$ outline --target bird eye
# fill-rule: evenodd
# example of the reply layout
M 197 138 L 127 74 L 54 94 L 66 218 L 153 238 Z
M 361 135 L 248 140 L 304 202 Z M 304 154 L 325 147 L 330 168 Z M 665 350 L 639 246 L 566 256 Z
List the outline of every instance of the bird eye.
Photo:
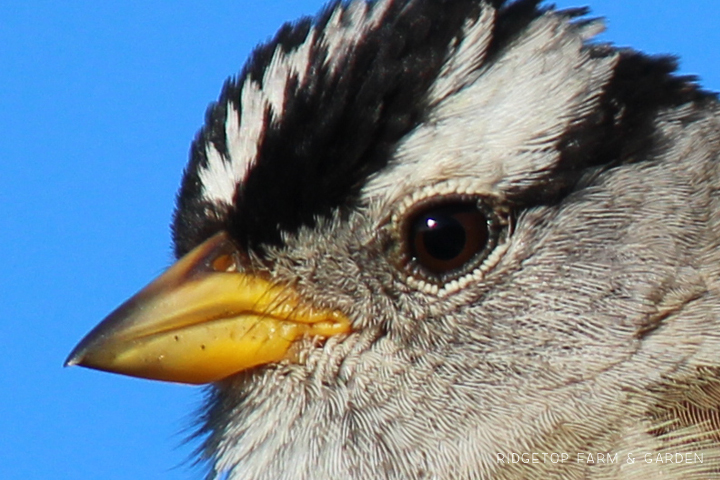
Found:
M 418 209 L 409 216 L 404 229 L 404 255 L 413 273 L 419 273 L 424 277 L 444 281 L 463 274 L 476 267 L 479 262 L 486 257 L 495 245 L 499 235 L 499 225 L 493 212 L 476 199 L 468 199 L 439 203 L 432 203 Z

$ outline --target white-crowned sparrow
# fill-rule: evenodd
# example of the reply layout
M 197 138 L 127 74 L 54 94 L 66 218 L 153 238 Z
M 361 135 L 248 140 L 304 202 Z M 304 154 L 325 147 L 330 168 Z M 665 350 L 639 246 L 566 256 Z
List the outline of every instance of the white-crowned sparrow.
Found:
M 720 478 L 720 198 L 719 189 L 720 111 L 715 96 L 699 89 L 690 78 L 674 76 L 675 62 L 591 41 L 603 25 L 583 18 L 584 10 L 552 11 L 531 0 L 508 3 L 501 0 L 355 0 L 334 3 L 316 17 L 284 26 L 273 40 L 257 49 L 238 78 L 228 81 L 195 141 L 177 201 L 173 232 L 178 263 L 112 314 L 77 346 L 67 363 L 155 379 L 212 384 L 200 433 L 213 476 L 234 479 L 519 479 Z

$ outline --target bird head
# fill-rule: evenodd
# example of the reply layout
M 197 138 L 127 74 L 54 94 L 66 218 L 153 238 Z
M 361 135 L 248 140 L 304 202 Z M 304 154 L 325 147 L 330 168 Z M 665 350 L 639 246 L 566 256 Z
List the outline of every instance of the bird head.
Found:
M 230 478 L 541 478 L 556 472 L 584 476 L 586 466 L 544 464 L 532 472 L 498 461 L 498 451 L 624 451 L 639 444 L 661 452 L 670 433 L 690 426 L 674 424 L 684 383 L 701 377 L 717 388 L 701 399 L 719 401 L 717 373 L 720 335 L 708 336 L 718 271 L 717 198 L 713 195 L 719 145 L 717 104 L 688 78 L 674 76 L 675 62 L 592 41 L 603 25 L 583 17 L 585 9 L 556 11 L 535 1 L 355 0 L 331 4 L 317 16 L 283 26 L 272 41 L 257 48 L 238 77 L 228 80 L 196 138 L 177 199 L 173 230 L 177 263 L 114 312 L 77 346 L 67 363 L 154 379 L 211 385 L 200 431 L 214 474 L 229 472 Z M 704 433 L 717 436 L 717 417 Z

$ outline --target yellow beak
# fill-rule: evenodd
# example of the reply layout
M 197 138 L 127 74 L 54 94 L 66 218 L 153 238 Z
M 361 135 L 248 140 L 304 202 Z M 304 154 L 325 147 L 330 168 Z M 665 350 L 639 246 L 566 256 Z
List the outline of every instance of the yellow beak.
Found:
M 221 232 L 194 249 L 97 325 L 73 350 L 66 361 L 65 366 L 76 365 L 143 378 L 194 384 L 213 382 L 253 367 L 283 360 L 293 342 L 304 336 L 328 337 L 350 332 L 350 321 L 340 312 L 317 309 L 301 302 L 293 288 L 275 284 L 250 273 L 238 272 L 239 253 L 225 232 Z

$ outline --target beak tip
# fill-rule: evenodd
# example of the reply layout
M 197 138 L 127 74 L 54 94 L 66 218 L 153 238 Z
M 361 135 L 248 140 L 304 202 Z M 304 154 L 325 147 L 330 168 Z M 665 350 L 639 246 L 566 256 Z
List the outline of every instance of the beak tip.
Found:
M 82 364 L 84 356 L 84 352 L 76 346 L 68 356 L 63 363 L 63 367 L 70 367 Z

